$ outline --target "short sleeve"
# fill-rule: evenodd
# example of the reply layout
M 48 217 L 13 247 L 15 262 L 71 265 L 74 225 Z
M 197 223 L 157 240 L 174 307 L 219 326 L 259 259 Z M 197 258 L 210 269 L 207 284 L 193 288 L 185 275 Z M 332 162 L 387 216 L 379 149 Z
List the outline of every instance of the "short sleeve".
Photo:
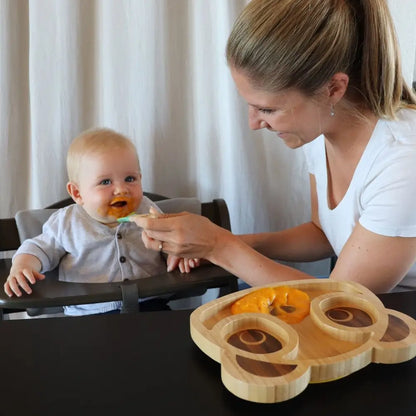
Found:
M 369 176 L 366 181 L 366 186 L 361 195 L 360 201 L 362 212 L 359 221 L 362 226 L 375 233 L 388 236 L 415 237 L 416 235 L 416 145 L 403 145 L 398 149 L 387 148 L 394 153 L 394 158 L 386 154 L 381 153 L 378 159 L 377 167 L 369 170 Z

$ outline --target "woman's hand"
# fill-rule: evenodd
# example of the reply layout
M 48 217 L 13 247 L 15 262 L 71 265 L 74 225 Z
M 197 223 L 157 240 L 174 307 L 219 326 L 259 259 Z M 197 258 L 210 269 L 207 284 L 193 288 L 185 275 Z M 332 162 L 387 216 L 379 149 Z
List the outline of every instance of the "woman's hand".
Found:
M 159 250 L 163 245 L 163 252 L 182 258 L 195 259 L 204 258 L 210 260 L 216 248 L 217 242 L 222 232 L 229 232 L 213 223 L 207 218 L 199 215 L 187 213 L 176 214 L 171 216 L 165 215 L 160 218 L 156 217 L 157 213 L 151 211 L 152 217 L 132 216 L 130 220 L 135 222 L 139 227 L 143 228 L 142 238 L 145 245 L 148 249 Z
M 273 260 L 265 257 L 229 231 L 211 222 L 208 218 L 202 216 L 184 212 L 180 214 L 159 214 L 151 212 L 149 216 L 134 215 L 129 217 L 129 221 L 134 221 L 139 227 L 143 228 L 142 238 L 147 249 L 160 250 L 176 257 L 192 259 L 204 259 L 223 268 L 251 285 L 267 284 L 274 281 L 312 277 L 307 274 L 284 265 L 279 264 Z

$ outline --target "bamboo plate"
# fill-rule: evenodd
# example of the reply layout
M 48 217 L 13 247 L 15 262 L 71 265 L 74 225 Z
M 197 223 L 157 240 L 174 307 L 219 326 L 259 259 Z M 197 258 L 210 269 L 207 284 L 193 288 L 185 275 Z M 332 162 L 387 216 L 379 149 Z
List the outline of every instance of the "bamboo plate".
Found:
M 271 403 L 285 401 L 298 395 L 311 383 L 326 382 L 347 376 L 372 362 L 393 364 L 409 360 L 416 356 L 416 321 L 403 313 L 385 308 L 377 296 L 363 286 L 356 283 L 326 280 L 302 280 L 269 285 L 264 287 L 291 286 L 307 293 L 311 301 L 309 314 L 302 322 L 289 325 L 273 315 L 255 313 L 231 314 L 230 307 L 237 299 L 261 287 L 252 288 L 233 293 L 202 305 L 191 314 L 190 321 L 191 337 L 198 347 L 207 355 L 221 364 L 221 378 L 227 389 L 240 398 L 254 402 Z

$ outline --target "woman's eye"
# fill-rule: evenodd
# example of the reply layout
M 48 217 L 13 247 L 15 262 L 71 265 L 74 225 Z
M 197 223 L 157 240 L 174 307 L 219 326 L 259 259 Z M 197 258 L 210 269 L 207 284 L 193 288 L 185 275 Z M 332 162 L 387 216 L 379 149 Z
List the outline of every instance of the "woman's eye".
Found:
M 111 184 L 111 180 L 109 179 L 104 179 L 99 183 L 102 185 L 107 185 Z
M 125 179 L 126 182 L 135 182 L 136 178 L 133 176 L 127 176 Z
M 259 111 L 265 114 L 269 114 L 273 113 L 274 110 L 270 109 L 263 108 L 259 109 Z

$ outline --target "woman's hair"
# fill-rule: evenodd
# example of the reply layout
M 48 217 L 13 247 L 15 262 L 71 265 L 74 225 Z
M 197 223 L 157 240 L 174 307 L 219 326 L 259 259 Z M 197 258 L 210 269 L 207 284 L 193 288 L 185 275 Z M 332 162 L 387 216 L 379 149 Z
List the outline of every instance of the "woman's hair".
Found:
M 270 92 L 275 92 L 294 87 L 309 96 L 313 96 L 338 72 L 346 73 L 350 79 L 345 98 L 351 108 L 368 108 L 379 117 L 394 118 L 397 110 L 404 107 L 416 105 L 416 96 L 403 80 L 398 42 L 390 13 L 385 0 L 252 0 L 243 11 L 235 23 L 227 44 L 226 55 L 228 64 L 246 75 L 255 87 Z
M 130 149 L 137 155 L 136 148 L 129 138 L 108 128 L 95 128 L 83 132 L 72 141 L 68 150 L 67 157 L 67 170 L 69 181 L 77 183 L 83 156 L 94 154 L 98 154 L 116 149 Z M 140 172 L 140 164 L 138 158 L 139 168 Z

